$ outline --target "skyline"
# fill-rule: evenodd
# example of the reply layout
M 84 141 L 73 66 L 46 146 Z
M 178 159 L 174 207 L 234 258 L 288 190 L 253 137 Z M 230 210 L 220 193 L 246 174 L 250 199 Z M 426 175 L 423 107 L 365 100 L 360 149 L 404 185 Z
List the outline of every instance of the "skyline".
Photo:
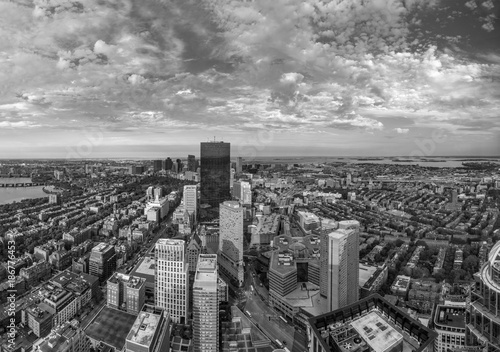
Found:
M 320 0 L 233 1 L 225 0 L 181 1 L 147 0 L 21 0 L 17 2 L 0 2 L 0 54 L 0 156 L 7 159 L 62 158 L 148 158 L 199 153 L 199 143 L 216 138 L 232 144 L 231 155 L 244 157 L 295 156 L 415 156 L 494 156 L 500 149 L 500 6 L 495 1 L 413 0 L 350 0 L 331 2 Z M 435 134 L 439 140 L 427 149 L 420 147 L 433 140 Z

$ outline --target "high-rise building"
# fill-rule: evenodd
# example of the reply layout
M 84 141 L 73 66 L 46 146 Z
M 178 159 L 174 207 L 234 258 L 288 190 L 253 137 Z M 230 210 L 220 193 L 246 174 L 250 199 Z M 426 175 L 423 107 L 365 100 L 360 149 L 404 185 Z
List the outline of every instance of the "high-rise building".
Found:
M 237 157 L 236 160 L 235 170 L 237 174 L 242 173 L 242 169 L 243 159 L 242 157 Z
M 234 187 L 233 186 L 234 180 L 235 170 L 236 169 L 232 168 L 230 170 L 230 188 Z
M 218 207 L 220 203 L 230 199 L 230 143 L 218 142 L 202 142 L 200 155 L 201 167 L 201 204 L 208 204 L 214 207 Z
M 162 166 L 163 166 L 163 170 L 168 171 L 172 170 L 173 162 L 171 159 L 172 158 L 169 158 L 165 159 Z
M 359 297 L 359 232 L 355 227 L 357 222 L 353 221 L 341 222 L 338 229 L 328 235 L 328 264 L 327 307 L 327 311 L 335 310 L 356 302 Z M 350 226 L 355 228 L 345 229 Z
M 99 243 L 92 249 L 89 261 L 89 274 L 98 277 L 101 283 L 105 282 L 114 272 L 116 269 L 116 255 L 114 246 L 109 244 L 103 243 Z
M 215 352 L 219 350 L 219 306 L 218 285 L 217 262 L 217 255 L 213 254 L 200 254 L 197 265 L 193 288 L 193 332 L 194 350 L 198 352 Z
M 194 213 L 194 219 L 198 218 L 197 217 L 198 196 L 197 195 L 197 186 L 195 185 L 185 185 L 184 187 L 183 196 L 184 210 L 189 212 L 190 215 Z
M 153 171 L 156 172 L 160 171 L 162 170 L 163 162 L 162 160 L 154 160 L 153 163 Z
M 188 264 L 185 257 L 186 248 L 186 244 L 184 240 L 174 239 L 159 239 L 155 246 L 155 257 L 156 261 L 155 274 L 155 306 L 164 309 L 169 312 L 173 322 L 183 324 L 187 322 L 189 293 L 188 272 Z
M 241 182 L 241 198 L 240 200 L 242 205 L 251 205 L 252 203 L 252 195 L 251 186 L 249 182 Z
M 237 201 L 227 201 L 220 204 L 219 217 L 219 247 L 218 256 L 221 274 L 230 281 L 236 281 L 238 285 L 242 285 L 244 280 L 243 261 L 243 229 L 244 209 Z
M 126 311 L 132 314 L 139 314 L 145 301 L 145 283 L 146 279 L 127 275 L 120 273 L 114 273 L 107 282 L 107 305 L 112 308 Z
M 196 160 L 194 155 L 188 155 L 187 161 L 187 165 L 188 171 L 196 172 Z
M 175 168 L 177 173 L 178 173 L 182 172 L 183 168 L 183 164 L 181 160 L 180 159 L 176 159 L 175 166 L 176 164 Z

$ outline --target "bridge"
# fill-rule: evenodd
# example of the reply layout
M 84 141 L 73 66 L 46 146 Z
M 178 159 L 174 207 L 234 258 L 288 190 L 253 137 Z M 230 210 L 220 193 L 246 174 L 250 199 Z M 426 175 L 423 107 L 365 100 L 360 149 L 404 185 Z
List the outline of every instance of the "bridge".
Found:
M 39 186 L 43 186 L 46 184 L 42 183 L 35 183 L 31 182 L 29 183 L 0 183 L 0 188 L 4 188 L 11 187 L 13 188 L 18 187 L 28 187 Z

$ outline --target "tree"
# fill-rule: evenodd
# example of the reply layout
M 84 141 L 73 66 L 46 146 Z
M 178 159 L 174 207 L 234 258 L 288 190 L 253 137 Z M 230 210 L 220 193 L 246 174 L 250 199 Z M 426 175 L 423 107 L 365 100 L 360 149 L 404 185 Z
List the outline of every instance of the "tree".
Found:
M 479 269 L 479 260 L 477 256 L 475 255 L 468 255 L 463 262 L 462 266 L 465 271 L 472 275 L 472 274 L 476 273 Z

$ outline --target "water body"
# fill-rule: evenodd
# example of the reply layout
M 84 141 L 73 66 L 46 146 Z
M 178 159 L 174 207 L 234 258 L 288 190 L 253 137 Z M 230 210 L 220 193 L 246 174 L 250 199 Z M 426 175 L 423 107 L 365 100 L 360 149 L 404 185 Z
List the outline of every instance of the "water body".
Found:
M 429 167 L 452 168 L 463 167 L 462 162 L 469 162 L 473 160 L 475 162 L 485 162 L 487 161 L 500 163 L 500 158 L 490 157 L 492 158 L 474 158 L 468 157 L 464 158 L 450 157 L 443 157 L 435 158 L 434 161 L 420 161 L 416 159 L 411 161 L 395 161 L 391 158 L 375 158 L 371 159 L 367 158 L 360 158 L 360 159 L 352 157 L 341 158 L 337 157 L 258 157 L 251 161 L 244 158 L 244 164 L 255 164 L 259 163 L 266 164 L 278 163 L 295 164 L 305 164 L 309 163 L 313 164 L 322 163 L 333 163 L 337 162 L 357 164 L 364 163 L 394 165 L 418 165 L 422 167 Z M 429 157 L 428 160 L 432 160 L 434 159 Z
M 16 201 L 20 201 L 24 199 L 30 199 L 48 197 L 48 195 L 43 190 L 43 186 L 37 186 L 33 187 L 10 187 L 0 188 L 0 204 L 5 204 L 12 203 Z M 28 183 L 32 182 L 31 178 L 0 178 L 0 184 L 9 183 L 7 184 L 24 183 Z

